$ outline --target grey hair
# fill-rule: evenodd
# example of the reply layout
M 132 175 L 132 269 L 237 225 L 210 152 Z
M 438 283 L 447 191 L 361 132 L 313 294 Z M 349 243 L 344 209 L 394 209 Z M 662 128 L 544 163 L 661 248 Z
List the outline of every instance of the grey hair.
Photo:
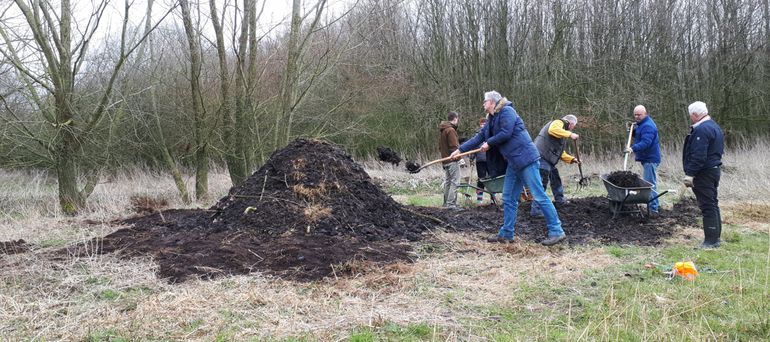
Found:
M 688 113 L 691 114 L 696 114 L 700 117 L 707 115 L 708 115 L 708 111 L 707 107 L 705 103 L 700 101 L 697 101 L 689 105 L 688 109 Z
M 499 92 L 492 90 L 493 91 L 489 91 L 484 94 L 484 101 L 494 101 L 492 102 L 497 103 L 502 99 L 502 95 Z
M 576 125 L 578 121 L 576 116 L 572 114 L 567 114 L 569 115 L 565 115 L 562 119 L 574 125 Z

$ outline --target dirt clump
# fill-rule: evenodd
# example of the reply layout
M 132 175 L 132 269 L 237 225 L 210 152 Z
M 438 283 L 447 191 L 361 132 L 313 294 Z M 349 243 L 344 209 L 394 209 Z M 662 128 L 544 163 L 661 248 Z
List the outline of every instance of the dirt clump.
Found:
M 642 180 L 639 175 L 630 171 L 614 171 L 608 175 L 607 180 L 614 185 L 618 187 L 627 188 L 643 187 L 648 186 Z
M 142 217 L 133 218 L 120 222 L 129 226 L 100 239 L 101 253 L 116 252 L 127 257 L 151 255 L 160 265 L 159 275 L 173 282 L 185 280 L 191 276 L 212 277 L 230 274 L 243 274 L 258 271 L 298 280 L 310 280 L 345 274 L 344 264 L 356 261 L 379 263 L 408 262 L 412 259 L 411 247 L 404 242 L 421 239 L 423 232 L 436 227 L 435 222 L 407 210 L 374 184 L 363 168 L 338 146 L 318 140 L 298 139 L 274 153 L 264 165 L 240 185 L 232 188 L 228 194 L 207 210 L 169 210 Z
M 0 254 L 4 254 L 8 255 L 13 254 L 24 253 L 30 251 L 33 246 L 22 239 L 18 239 L 20 240 L 0 241 Z
M 621 215 L 613 220 L 607 199 L 603 197 L 572 198 L 568 204 L 556 208 L 570 244 L 583 244 L 595 242 L 606 244 L 628 244 L 652 246 L 661 244 L 664 240 L 683 227 L 697 227 L 700 212 L 694 199 L 686 199 L 674 205 L 672 209 L 661 209 L 659 217 L 654 219 L 641 218 L 637 215 Z M 423 214 L 433 216 L 442 220 L 446 229 L 467 232 L 497 233 L 501 225 L 503 217 L 502 207 L 490 206 L 479 206 L 472 211 L 450 212 L 436 208 L 414 208 Z M 515 229 L 516 239 L 538 242 L 544 240 L 547 234 L 545 220 L 541 217 L 533 217 L 529 216 L 531 201 L 519 205 Z
M 414 161 L 407 161 L 406 166 L 406 167 L 408 171 L 413 173 L 418 171 L 420 169 L 421 165 L 418 163 Z
M 392 163 L 393 165 L 398 166 L 403 159 L 394 151 L 388 147 L 380 146 L 377 147 L 378 157 L 380 161 Z

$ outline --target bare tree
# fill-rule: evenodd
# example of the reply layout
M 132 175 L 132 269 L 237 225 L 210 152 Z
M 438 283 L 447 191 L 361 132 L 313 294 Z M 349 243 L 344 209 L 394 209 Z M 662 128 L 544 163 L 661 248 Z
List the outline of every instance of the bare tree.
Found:
M 99 176 L 98 168 L 83 169 L 85 156 L 80 154 L 82 145 L 93 140 L 93 131 L 101 125 L 104 116 L 112 106 L 110 102 L 114 84 L 124 64 L 146 36 L 142 36 L 132 40 L 129 36 L 128 15 L 132 4 L 127 0 L 124 5 L 124 17 L 121 29 L 119 54 L 112 68 L 111 74 L 95 106 L 89 109 L 76 103 L 78 75 L 85 61 L 93 39 L 107 6 L 107 1 L 96 2 L 94 11 L 83 29 L 76 30 L 77 37 L 73 37 L 73 18 L 71 0 L 61 0 L 57 11 L 53 2 L 36 0 L 32 1 L 15 0 L 15 6 L 22 14 L 23 22 L 21 26 L 9 27 L 10 21 L 0 25 L 0 32 L 6 44 L 0 52 L 10 60 L 26 84 L 28 97 L 50 127 L 47 131 L 49 139 L 44 138 L 28 129 L 28 138 L 37 141 L 42 153 L 49 155 L 57 174 L 60 206 L 65 213 L 74 214 L 85 205 L 86 200 L 96 186 Z M 86 174 L 86 182 L 81 188 L 78 183 L 79 176 Z M 27 29 L 32 34 L 31 39 L 23 38 Z M 40 56 L 33 62 L 28 60 Z

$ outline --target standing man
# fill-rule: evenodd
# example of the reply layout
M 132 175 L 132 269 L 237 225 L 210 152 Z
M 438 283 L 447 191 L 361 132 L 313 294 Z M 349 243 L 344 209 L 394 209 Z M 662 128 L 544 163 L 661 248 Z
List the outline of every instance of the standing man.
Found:
M 540 155 L 540 161 L 539 172 L 542 179 L 543 188 L 547 190 L 549 179 L 551 182 L 551 189 L 554 196 L 554 202 L 556 206 L 566 204 L 567 202 L 564 196 L 564 189 L 562 183 L 556 164 L 561 160 L 571 164 L 580 162 L 573 156 L 565 152 L 566 144 L 569 138 L 575 140 L 579 138 L 578 134 L 572 132 L 577 123 L 577 117 L 571 114 L 567 114 L 562 119 L 552 120 L 544 125 L 535 139 L 534 143 L 538 150 Z M 530 216 L 543 216 L 542 212 L 540 208 L 537 204 L 533 203 L 531 207 Z
M 720 247 L 721 225 L 721 214 L 718 205 L 718 189 L 721 172 L 720 168 L 722 164 L 721 159 L 724 147 L 724 137 L 720 126 L 715 122 L 710 117 L 705 103 L 698 101 L 689 105 L 688 110 L 689 116 L 693 124 L 685 140 L 683 152 L 684 184 L 692 188 L 703 216 L 704 241 L 699 247 L 708 249 Z
M 440 153 L 442 158 L 449 157 L 452 153 L 456 151 L 459 145 L 457 131 L 457 126 L 459 122 L 459 114 L 451 110 L 447 115 L 447 121 L 443 121 L 439 126 L 440 133 L 439 142 Z M 459 162 L 456 160 L 442 162 L 445 175 L 445 179 L 443 185 L 443 208 L 457 210 L 457 189 L 459 182 Z
M 633 113 L 636 124 L 636 128 L 633 134 L 634 140 L 634 144 L 624 150 L 627 153 L 634 152 L 636 161 L 641 163 L 643 170 L 643 179 L 652 184 L 651 198 L 657 197 L 657 179 L 656 172 L 661 160 L 660 148 L 658 130 L 656 125 L 643 105 L 638 105 L 634 108 Z M 649 203 L 650 214 L 653 219 L 659 217 L 659 202 L 657 198 Z
M 452 157 L 457 158 L 458 154 L 480 146 L 481 150 L 488 153 L 488 165 L 493 169 L 492 163 L 506 163 L 506 171 L 503 192 L 504 217 L 502 226 L 497 234 L 489 236 L 487 241 L 505 243 L 514 241 L 514 227 L 517 219 L 518 199 L 524 185 L 528 187 L 537 203 L 541 206 L 548 229 L 548 236 L 541 244 L 548 246 L 564 241 L 566 237 L 554 205 L 545 193 L 539 173 L 539 163 L 540 155 L 525 127 L 524 123 L 513 107 L 511 102 L 504 98 L 497 91 L 489 91 L 484 94 L 483 108 L 489 115 L 488 121 L 475 136 L 460 146 L 457 151 L 452 153 Z M 503 159 L 490 158 L 490 154 L 500 153 Z

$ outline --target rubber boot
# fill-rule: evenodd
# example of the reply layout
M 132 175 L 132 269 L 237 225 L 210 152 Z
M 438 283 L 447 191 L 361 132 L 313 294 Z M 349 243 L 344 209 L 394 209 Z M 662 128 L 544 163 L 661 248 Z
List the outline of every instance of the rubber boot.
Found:
M 703 218 L 704 241 L 701 245 L 701 247 L 706 248 L 715 248 L 719 247 L 720 243 L 721 228 L 721 224 L 718 212 L 704 217 Z

